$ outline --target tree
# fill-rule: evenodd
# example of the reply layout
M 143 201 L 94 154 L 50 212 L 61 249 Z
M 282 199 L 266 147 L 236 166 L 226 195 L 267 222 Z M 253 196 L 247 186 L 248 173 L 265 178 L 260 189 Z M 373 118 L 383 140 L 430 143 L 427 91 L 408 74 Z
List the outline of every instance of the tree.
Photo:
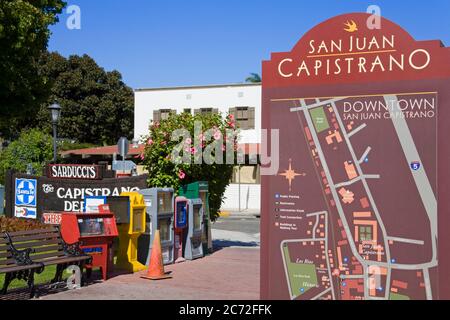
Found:
M 12 143 L 0 153 L 0 182 L 4 182 L 7 170 L 11 169 L 22 173 L 26 172 L 28 164 L 31 164 L 36 175 L 41 175 L 45 165 L 51 162 L 53 158 L 53 145 L 51 136 L 36 129 L 31 129 L 22 131 L 18 139 Z
M 120 136 L 132 137 L 134 120 L 134 97 L 132 89 L 124 84 L 121 74 L 117 71 L 107 72 L 102 68 L 88 55 L 79 56 L 75 55 L 65 58 L 56 52 L 45 54 L 42 58 L 41 72 L 52 86 L 50 99 L 42 105 L 37 115 L 30 116 L 26 121 L 33 124 L 47 132 L 51 133 L 51 125 L 49 112 L 47 108 L 50 103 L 57 101 L 61 106 L 61 117 L 58 129 L 58 137 L 74 140 L 81 143 L 104 144 L 115 144 Z
M 250 73 L 250 76 L 246 78 L 246 82 L 251 83 L 261 83 L 262 81 L 260 75 L 256 73 Z
M 148 185 L 152 187 L 173 187 L 177 192 L 180 186 L 197 181 L 209 181 L 209 195 L 210 217 L 212 221 L 216 220 L 223 201 L 223 196 L 226 188 L 229 184 L 232 176 L 234 164 L 227 164 L 225 151 L 222 155 L 218 153 L 205 151 L 216 145 L 222 151 L 228 147 L 232 151 L 233 162 L 236 158 L 237 135 L 234 131 L 235 123 L 232 115 L 228 115 L 224 120 L 219 114 L 200 114 L 193 116 L 187 113 L 179 114 L 173 114 L 168 119 L 150 124 L 150 134 L 142 139 L 146 145 L 144 153 L 139 156 L 149 173 Z M 210 155 L 215 157 L 217 153 L 222 160 L 222 164 L 217 161 L 208 165 L 205 159 Z M 202 124 L 203 132 L 198 134 L 198 138 L 194 138 L 194 126 L 196 122 Z M 188 157 L 186 162 L 178 162 L 179 158 L 174 156 L 174 151 Z M 185 133 L 182 140 L 171 135 L 178 132 L 183 129 Z M 193 159 L 197 159 L 202 156 L 203 163 L 195 164 Z
M 1 103 L 0 110 L 0 136 L 8 138 L 17 133 L 18 121 L 28 114 L 37 112 L 40 104 L 48 98 L 48 84 L 40 74 L 38 61 L 42 53 L 46 50 L 50 33 L 48 27 L 58 21 L 58 15 L 67 3 L 61 0 L 0 0 L 0 99 Z

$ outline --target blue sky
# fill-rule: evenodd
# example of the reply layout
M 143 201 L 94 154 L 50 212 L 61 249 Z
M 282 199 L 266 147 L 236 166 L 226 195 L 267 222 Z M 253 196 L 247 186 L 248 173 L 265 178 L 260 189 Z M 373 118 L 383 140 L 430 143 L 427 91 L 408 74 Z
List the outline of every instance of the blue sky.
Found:
M 81 30 L 70 30 L 66 27 L 67 13 L 60 15 L 60 23 L 51 27 L 52 35 L 49 44 L 49 50 L 58 52 L 65 56 L 72 54 L 88 54 L 107 70 L 115 69 L 121 72 L 126 83 L 133 88 L 234 83 L 243 82 L 250 72 L 261 73 L 261 61 L 269 58 L 270 52 L 290 51 L 301 36 L 315 25 L 336 15 L 352 12 L 365 12 L 370 4 L 380 5 L 383 16 L 397 23 L 411 33 L 416 40 L 429 40 L 440 39 L 450 47 L 450 0 L 370 0 L 231 0 L 66 0 L 69 5 L 74 4 L 81 8 Z

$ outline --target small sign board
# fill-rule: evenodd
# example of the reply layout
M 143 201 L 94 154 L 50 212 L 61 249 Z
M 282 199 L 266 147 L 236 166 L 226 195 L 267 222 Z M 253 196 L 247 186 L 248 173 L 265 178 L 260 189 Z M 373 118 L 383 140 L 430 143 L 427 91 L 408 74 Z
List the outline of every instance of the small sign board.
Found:
M 101 166 L 97 165 L 89 165 L 67 164 L 49 164 L 46 171 L 47 173 L 47 177 L 53 179 L 70 179 L 93 180 L 102 180 L 102 173 Z
M 60 225 L 61 223 L 62 216 L 61 213 L 56 213 L 46 212 L 48 213 L 43 213 L 42 218 L 43 223 L 45 224 L 56 225 Z
M 137 167 L 135 163 L 132 161 L 127 160 L 125 161 L 114 161 L 112 165 L 112 170 L 115 171 L 131 171 Z

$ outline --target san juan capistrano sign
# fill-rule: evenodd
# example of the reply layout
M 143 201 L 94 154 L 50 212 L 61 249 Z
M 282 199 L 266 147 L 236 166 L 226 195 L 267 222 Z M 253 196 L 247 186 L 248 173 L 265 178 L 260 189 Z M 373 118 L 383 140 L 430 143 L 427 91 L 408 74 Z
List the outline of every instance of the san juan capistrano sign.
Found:
M 338 16 L 320 24 L 305 34 L 290 52 L 272 53 L 270 61 L 263 61 L 263 129 L 280 129 L 280 172 L 276 175 L 262 177 L 261 254 L 261 298 L 266 299 L 450 299 L 450 237 L 447 228 L 450 223 L 450 204 L 448 200 L 450 148 L 448 142 L 450 126 L 450 50 L 439 41 L 415 41 L 404 29 L 382 17 L 380 29 L 368 29 L 369 14 L 357 13 Z

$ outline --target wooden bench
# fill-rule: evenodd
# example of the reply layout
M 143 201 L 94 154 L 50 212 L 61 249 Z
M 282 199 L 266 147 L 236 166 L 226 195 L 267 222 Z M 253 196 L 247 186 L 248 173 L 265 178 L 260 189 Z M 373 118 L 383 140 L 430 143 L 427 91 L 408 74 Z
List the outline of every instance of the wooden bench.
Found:
M 5 233 L 6 240 L 11 250 L 12 255 L 16 256 L 20 253 L 25 256 L 23 260 L 25 261 L 24 266 L 42 273 L 43 269 L 48 266 L 56 265 L 56 273 L 51 283 L 56 283 L 62 281 L 63 272 L 68 266 L 75 265 L 79 267 L 81 272 L 88 265 L 92 262 L 92 257 L 82 252 L 80 248 L 80 243 L 67 244 L 62 237 L 59 228 L 55 226 L 52 226 L 47 229 L 43 229 Z M 12 280 L 19 277 L 17 273 L 6 272 L 5 282 L 3 288 L 3 293 L 6 293 L 7 288 Z M 30 270 L 30 275 L 28 279 L 31 297 L 35 295 L 34 280 L 33 274 Z M 82 285 L 84 281 L 84 277 L 82 277 Z M 36 265 L 40 267 L 35 269 Z
M 30 291 L 30 298 L 35 295 L 34 278 L 34 273 L 42 273 L 44 269 L 43 263 L 33 263 L 29 257 L 30 249 L 18 250 L 12 247 L 7 236 L 4 233 L 0 235 L 0 274 L 5 274 L 4 284 L 0 294 L 6 294 L 8 286 L 12 280 L 17 279 L 26 281 Z

